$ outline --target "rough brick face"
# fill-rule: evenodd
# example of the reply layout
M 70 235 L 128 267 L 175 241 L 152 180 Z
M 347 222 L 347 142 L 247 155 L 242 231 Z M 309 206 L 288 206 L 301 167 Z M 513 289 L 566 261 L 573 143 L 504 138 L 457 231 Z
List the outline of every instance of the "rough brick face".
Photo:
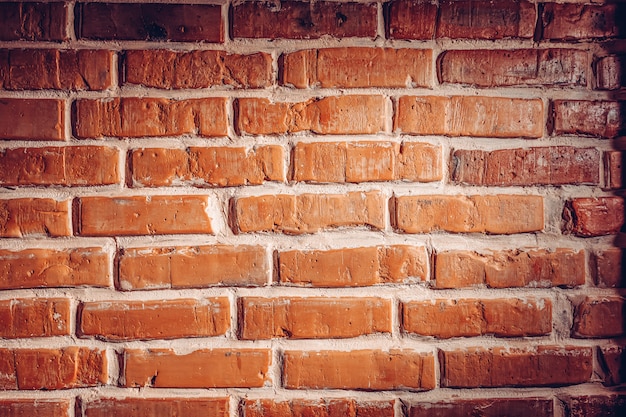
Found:
M 589 237 L 613 234 L 618 233 L 624 222 L 624 200 L 620 197 L 601 197 L 597 198 L 577 198 L 570 201 L 566 206 L 563 213 L 563 217 L 565 221 L 564 231 L 583 237 Z
M 618 24 L 624 20 L 625 14 L 622 5 L 618 4 L 592 5 L 547 3 L 543 6 L 542 21 L 542 35 L 543 39 L 572 41 L 584 39 L 615 37 L 625 35 Z
M 54 400 L 34 399 L 36 400 L 23 399 L 7 400 L 0 400 L 0 414 L 7 417 L 33 416 L 36 415 L 40 417 L 69 417 L 69 400 Z
M 618 151 L 607 151 L 603 153 L 604 171 L 604 187 L 607 189 L 620 189 L 624 184 L 622 162 L 622 153 Z
M 244 417 L 300 417 L 313 416 L 336 417 L 394 417 L 394 409 L 392 401 L 379 401 L 375 402 L 371 401 L 356 401 L 352 399 L 327 399 L 316 401 L 310 400 L 275 401 L 263 399 L 257 400 L 246 399 L 243 402 L 242 408 Z
M 536 398 L 495 398 L 489 399 L 453 400 L 444 402 L 430 403 L 421 403 L 410 405 L 408 413 L 408 417 L 457 417 L 479 415 L 482 417 L 498 417 L 506 415 L 512 417 L 536 416 L 537 417 L 552 417 L 554 408 L 552 399 Z
M 65 102 L 61 100 L 51 99 L 32 99 L 0 98 L 0 140 L 6 139 L 13 140 L 65 140 L 65 120 L 64 116 L 65 106 Z
M 620 417 L 626 410 L 626 396 L 622 394 L 610 394 L 608 395 L 593 395 L 575 396 L 569 399 L 568 403 L 568 407 L 571 417 Z
M 613 386 L 621 384 L 626 381 L 626 366 L 623 365 L 626 358 L 626 353 L 623 346 L 603 346 L 598 349 L 598 354 L 603 373 L 603 384 L 606 386 Z
M 15 238 L 41 236 L 58 237 L 67 236 L 71 235 L 71 228 L 69 216 L 69 201 L 57 201 L 50 199 L 21 198 L 17 199 L 0 200 L 0 237 L 11 237 Z
M 84 417 L 107 417 L 113 415 L 117 417 L 151 417 L 161 415 L 195 417 L 229 417 L 229 404 L 227 398 L 172 398 L 146 399 L 128 398 L 124 399 L 114 398 L 103 398 L 83 403 Z
M 620 133 L 623 114 L 624 113 L 619 102 L 613 101 L 593 101 L 571 100 L 555 100 L 552 104 L 553 122 L 553 126 L 552 130 L 554 135 L 586 135 L 610 138 L 614 137 Z
M 62 41 L 68 39 L 68 35 L 66 30 L 68 15 L 68 8 L 65 2 L 51 2 L 47 3 L 39 2 L 8 2 L 4 3 L 0 3 L 0 14 L 4 17 L 2 26 L 0 29 L 0 40 L 5 41 L 23 40 L 34 41 Z
M 603 90 L 617 90 L 626 86 L 626 75 L 624 70 L 626 67 L 626 55 L 611 55 L 600 58 L 596 63 L 596 88 Z
M 618 288 L 623 287 L 626 282 L 622 273 L 623 250 L 619 248 L 608 248 L 608 249 L 597 252 L 593 258 L 593 272 L 596 285 L 603 288 Z
M 624 334 L 624 319 L 623 315 L 624 309 L 624 299 L 617 297 L 587 297 L 584 301 L 577 306 L 574 320 L 573 331 L 573 335 L 579 337 L 616 337 Z

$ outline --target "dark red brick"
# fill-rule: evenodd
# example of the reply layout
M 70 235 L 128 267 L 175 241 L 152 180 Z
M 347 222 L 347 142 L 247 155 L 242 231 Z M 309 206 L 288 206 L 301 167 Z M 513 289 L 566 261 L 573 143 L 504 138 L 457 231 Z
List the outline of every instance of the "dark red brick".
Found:
M 537 398 L 506 398 L 458 400 L 454 400 L 431 403 L 420 403 L 411 405 L 408 409 L 408 417 L 500 417 L 504 416 L 509 417 L 553 417 L 553 399 Z
M 4 3 L 0 3 L 0 16 L 2 16 L 2 23 L 0 26 L 0 40 L 5 41 L 21 40 L 36 41 L 62 41 L 68 39 L 68 34 L 66 28 L 68 15 L 68 11 L 66 2 L 50 2 L 46 3 L 28 2 L 8 2 Z

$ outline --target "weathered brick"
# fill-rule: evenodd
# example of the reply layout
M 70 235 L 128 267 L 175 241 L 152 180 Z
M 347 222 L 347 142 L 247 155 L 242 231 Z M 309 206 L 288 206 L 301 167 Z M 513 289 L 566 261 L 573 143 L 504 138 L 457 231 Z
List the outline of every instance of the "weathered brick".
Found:
M 122 197 L 81 197 L 75 201 L 76 233 L 82 236 L 118 236 L 205 233 L 212 233 L 211 221 L 206 210 L 208 203 L 206 196 L 190 195 L 176 195 L 174 196 L 144 196 Z
M 612 386 L 619 385 L 626 382 L 626 352 L 624 346 L 603 346 L 598 348 L 598 357 L 603 373 L 603 384 L 606 386 Z
M 79 308 L 79 324 L 78 333 L 82 336 L 92 336 L 102 340 L 115 341 L 131 340 L 168 339 L 191 337 L 204 337 L 222 335 L 230 328 L 230 319 L 229 302 L 227 298 L 212 298 L 199 300 L 191 299 L 185 299 L 150 301 L 117 301 L 83 302 Z
M 99 398 L 95 400 L 83 401 L 82 406 L 85 417 L 107 417 L 111 416 L 122 417 L 151 417 L 162 416 L 209 417 L 229 417 L 229 403 L 228 398 L 126 398 L 122 399 L 118 398 Z
M 240 338 L 248 340 L 268 339 L 282 337 L 297 339 L 322 338 L 346 338 L 377 333 L 391 333 L 391 301 L 386 299 L 361 297 L 357 298 L 324 298 L 320 297 L 300 298 L 287 297 L 275 298 L 244 297 L 239 300 L 240 316 Z
M 269 260 L 264 248 L 260 246 L 253 246 L 241 245 L 237 246 L 219 245 L 210 246 L 151 248 L 128 248 L 123 250 L 119 257 L 119 282 L 121 289 L 199 288 L 218 285 L 239 286 L 260 286 L 267 283 L 270 269 Z
M 603 155 L 604 169 L 604 189 L 617 189 L 624 188 L 623 171 L 622 163 L 623 161 L 623 156 L 621 151 L 605 151 Z
M 247 55 L 229 54 L 223 51 L 191 51 L 187 52 L 166 50 L 132 50 L 126 52 L 125 59 L 124 84 L 137 84 L 149 87 L 168 89 L 177 89 L 188 88 L 193 89 L 220 86 L 228 86 L 248 89 L 269 87 L 273 84 L 272 69 L 272 59 L 269 54 L 261 52 Z
M 107 380 L 107 360 L 103 351 L 81 347 L 67 347 L 62 349 L 0 349 L 0 389 L 7 390 L 51 390 L 90 387 L 106 384 Z
M 451 177 L 454 182 L 473 185 L 506 186 L 582 184 L 589 184 L 598 185 L 600 180 L 600 152 L 594 148 L 580 148 L 561 146 L 508 149 L 491 151 L 473 150 L 455 150 L 452 155 Z
M 46 337 L 50 336 L 70 335 L 70 304 L 68 299 L 53 298 L 49 299 L 32 298 L 30 299 L 13 299 L 0 301 L 0 322 L 4 323 L 0 331 L 0 337 L 7 338 Z
M 587 52 L 573 49 L 519 49 L 517 50 L 457 50 L 447 51 L 440 55 L 438 64 L 440 81 L 446 83 L 466 84 L 481 87 L 512 86 L 524 85 L 533 86 L 575 86 L 586 87 L 588 78 L 587 72 L 590 67 Z
M 390 283 L 412 283 L 426 280 L 428 276 L 428 256 L 425 248 L 401 245 L 387 246 L 354 248 L 320 251 L 301 251 L 297 250 L 280 252 L 278 256 L 279 268 L 279 279 L 282 284 L 321 287 L 354 287 Z
M 585 252 L 562 248 L 550 251 L 544 249 L 525 251 L 500 251 L 487 255 L 482 255 L 474 252 L 462 251 L 450 251 L 438 253 L 435 258 L 435 288 L 458 288 L 476 285 L 486 285 L 491 288 L 526 287 L 547 287 L 558 286 L 571 287 L 585 284 Z
M 531 397 L 529 398 L 505 398 L 457 399 L 433 403 L 429 402 L 419 403 L 410 405 L 408 409 L 408 417 L 463 417 L 476 415 L 483 417 L 499 417 L 503 416 L 512 417 L 524 417 L 528 416 L 543 417 L 553 417 L 553 399 Z
M 310 416 L 331 417 L 394 417 L 394 406 L 393 401 L 359 401 L 352 399 L 334 399 L 326 398 L 321 400 L 302 400 L 298 399 L 286 401 L 278 401 L 267 399 L 251 400 L 253 399 L 245 399 L 242 405 L 243 413 L 243 417 L 306 417 Z
M 577 306 L 575 312 L 572 334 L 577 337 L 589 338 L 594 337 L 615 337 L 623 335 L 625 331 L 624 326 L 626 322 L 623 317 L 625 305 L 624 298 L 610 296 L 612 297 L 588 297 Z
M 596 63 L 596 88 L 603 90 L 617 90 L 626 87 L 626 55 L 610 55 L 598 59 Z
M 379 192 L 350 192 L 343 194 L 313 194 L 287 195 L 281 194 L 238 198 L 231 202 L 231 227 L 235 233 L 261 232 L 259 231 L 276 232 L 296 235 L 300 234 L 311 233 L 330 228 L 364 226 L 380 230 L 384 229 L 384 208 L 385 200 Z M 306 216 L 301 215 L 306 212 Z
M 75 12 L 75 31 L 78 38 L 100 40 L 140 40 L 163 41 L 208 42 L 223 42 L 223 25 L 220 5 L 195 4 L 167 4 L 143 3 L 139 4 L 125 3 L 85 3 L 81 2 L 76 5 Z
M 543 102 L 539 99 L 518 99 L 498 97 L 455 96 L 451 97 L 425 96 L 403 96 L 398 99 L 396 113 L 394 119 L 394 130 L 401 133 L 421 135 L 470 136 L 503 138 L 513 138 L 517 137 L 538 138 L 543 135 L 544 118 L 543 113 Z
M 103 90 L 112 86 L 113 51 L 103 50 L 70 50 L 48 49 L 5 49 L 0 51 L 0 89 L 13 90 L 31 90 L 44 89 L 67 90 Z
M 386 36 L 391 39 L 408 39 L 423 40 L 432 39 L 435 34 L 435 27 L 437 23 L 438 6 L 435 3 L 421 0 L 398 0 L 384 3 L 385 22 L 386 24 Z
M 543 39 L 571 41 L 575 40 L 620 37 L 624 36 L 623 30 L 620 30 L 620 24 L 626 16 L 623 5 L 617 4 L 592 5 L 580 4 L 562 4 L 549 2 L 544 5 L 541 18 Z
M 257 147 L 251 150 L 241 147 L 190 147 L 184 149 L 144 148 L 133 150 L 130 155 L 130 161 L 133 185 L 153 187 L 177 185 L 214 186 L 222 187 L 226 186 L 259 185 L 267 181 L 285 181 L 284 164 L 284 152 L 281 146 L 270 145 Z
M 66 27 L 68 18 L 68 10 L 66 2 L 4 2 L 0 4 L 0 15 L 3 16 L 3 23 L 0 27 L 0 40 L 5 41 L 23 40 L 34 41 L 63 41 L 69 38 Z
M 13 140 L 65 140 L 65 101 L 54 99 L 30 99 L 8 98 L 0 98 L 0 140 L 4 139 Z
M 592 349 L 588 347 L 560 346 L 539 346 L 535 348 L 526 348 L 520 349 L 499 347 L 487 349 L 481 347 L 461 349 L 447 351 L 440 350 L 439 355 L 441 366 L 441 387 L 452 388 L 502 387 L 508 386 L 519 387 L 572 385 L 587 382 L 592 374 Z
M 302 88 L 318 87 L 325 88 L 347 88 L 380 87 L 402 88 L 409 87 L 432 87 L 432 50 L 424 49 L 354 48 L 336 48 L 304 50 L 286 54 L 281 57 L 281 84 Z
M 119 183 L 120 179 L 119 166 L 119 152 L 116 148 L 100 146 L 72 146 L 70 147 L 15 148 L 0 150 L 0 186 L 60 185 L 69 186 L 109 185 Z
M 442 180 L 441 147 L 423 143 L 405 142 L 401 145 L 397 143 L 387 142 L 317 142 L 309 143 L 299 142 L 294 148 L 292 154 L 292 181 L 354 183 L 370 181 L 386 181 L 401 180 L 427 182 Z
M 514 298 L 510 299 L 441 299 L 426 301 L 419 301 L 403 302 L 402 327 L 404 331 L 420 335 L 441 338 L 478 336 L 488 334 L 504 337 L 517 337 L 538 336 L 548 334 L 552 331 L 552 304 L 550 300 L 545 298 L 537 299 L 533 298 L 525 299 Z
M 71 236 L 71 227 L 69 215 L 69 202 L 43 198 L 20 198 L 18 199 L 4 199 L 0 200 L 0 237 L 11 237 L 15 238 L 41 236 L 56 237 Z
M 597 286 L 604 288 L 622 288 L 626 283 L 625 272 L 622 268 L 624 255 L 621 248 L 608 248 L 597 252 L 592 257 L 592 272 Z
M 476 233 L 509 234 L 540 231 L 544 228 L 543 198 L 539 196 L 523 195 L 486 195 L 463 196 L 428 195 L 424 196 L 399 196 L 394 199 L 394 212 L 391 217 L 395 228 L 401 233 L 428 233 L 436 231 L 443 231 L 457 233 Z
M 38 399 L 6 399 L 0 400 L 0 415 L 7 417 L 38 416 L 39 417 L 69 417 L 69 411 L 70 405 L 68 400 L 58 399 L 60 400 L 36 398 Z
M 576 198 L 568 202 L 565 207 L 563 213 L 563 217 L 565 221 L 564 231 L 582 237 L 589 237 L 614 234 L 618 233 L 624 222 L 624 202 L 622 197 L 600 197 L 596 198 L 586 197 L 582 198 Z
M 568 417 L 622 417 L 626 411 L 626 395 L 620 394 L 607 393 L 606 395 L 582 395 L 569 398 L 566 406 L 569 412 Z
M 80 99 L 75 102 L 74 115 L 74 135 L 80 138 L 131 137 L 177 136 L 187 134 L 196 134 L 203 137 L 226 136 L 227 132 L 226 98 L 208 98 L 181 100 L 177 100 L 161 98 L 137 98 L 127 97 L 110 99 Z
M 287 102 L 273 102 L 264 98 L 240 98 L 235 101 L 235 128 L 239 134 L 250 134 L 254 135 L 296 133 L 306 131 L 318 134 L 374 134 L 384 130 L 385 99 L 381 96 L 349 95 L 345 96 L 319 98 L 297 103 Z
M 312 3 L 286 0 L 280 3 L 279 8 L 262 1 L 237 2 L 231 5 L 232 30 L 230 35 L 234 38 L 260 38 L 277 39 L 281 38 L 296 39 L 315 39 L 327 35 L 339 38 L 354 37 L 363 37 L 372 38 L 376 37 L 377 27 L 377 8 L 375 3 L 338 2 L 322 1 Z
M 435 388 L 435 379 L 434 358 L 431 353 L 422 353 L 410 350 L 402 350 L 392 349 L 388 351 L 370 350 L 335 351 L 284 351 L 284 359 L 282 380 L 285 388 L 290 389 L 346 389 L 369 390 L 429 390 Z
M 197 350 L 187 354 L 175 354 L 171 349 L 153 349 L 147 350 L 129 349 L 125 350 L 123 371 L 124 379 L 123 387 L 188 388 L 243 388 L 262 387 L 266 381 L 271 355 L 268 350 L 254 349 L 230 349 L 209 349 Z
M 595 101 L 573 100 L 556 100 L 552 102 L 552 133 L 556 135 L 586 135 L 600 137 L 612 138 L 618 135 L 622 129 L 621 125 L 624 111 L 620 103 L 616 101 Z

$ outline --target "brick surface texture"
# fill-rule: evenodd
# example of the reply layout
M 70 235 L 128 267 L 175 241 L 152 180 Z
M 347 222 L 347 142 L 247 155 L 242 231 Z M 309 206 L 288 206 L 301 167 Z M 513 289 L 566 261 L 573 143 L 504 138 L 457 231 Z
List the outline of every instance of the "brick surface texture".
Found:
M 622 248 L 626 248 L 623 153 L 626 143 L 626 3 L 608 0 L 214 0 L 6 1 L 0 1 L 0 416 L 81 417 L 500 417 L 626 416 L 626 282 Z

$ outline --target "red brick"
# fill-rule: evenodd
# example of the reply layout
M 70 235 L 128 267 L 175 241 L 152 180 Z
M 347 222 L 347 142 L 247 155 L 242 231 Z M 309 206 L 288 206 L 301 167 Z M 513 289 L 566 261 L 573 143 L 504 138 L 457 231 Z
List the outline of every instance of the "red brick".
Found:
M 107 360 L 104 352 L 83 347 L 67 347 L 62 349 L 0 349 L 0 389 L 13 390 L 51 390 L 90 387 L 106 384 L 107 380 Z
M 223 25 L 220 5 L 193 4 L 176 4 L 84 3 L 78 3 L 75 12 L 75 31 L 79 39 L 170 41 L 193 42 L 223 42 Z
M 620 197 L 600 197 L 596 198 L 575 198 L 567 203 L 563 213 L 563 217 L 565 221 L 564 231 L 582 237 L 589 237 L 614 234 L 618 233 L 624 222 L 624 200 Z
M 65 108 L 65 101 L 54 99 L 34 99 L 0 98 L 0 140 L 4 139 L 15 140 L 65 140 L 65 120 L 64 116 Z
M 327 398 L 318 400 L 302 400 L 298 399 L 286 401 L 276 401 L 268 399 L 261 399 L 257 400 L 245 399 L 242 405 L 243 417 L 307 417 L 311 416 L 330 417 L 394 417 L 394 401 L 359 401 L 352 399 L 333 399 Z
M 68 18 L 68 10 L 66 2 L 4 2 L 0 4 L 0 15 L 3 16 L 3 25 L 0 26 L 0 40 L 5 41 L 23 40 L 34 41 L 63 41 L 69 38 L 66 27 Z
M 281 56 L 281 84 L 302 88 L 316 87 L 327 88 L 347 88 L 380 87 L 402 88 L 409 87 L 432 87 L 432 50 L 427 49 L 353 48 L 335 48 L 303 50 Z
M 626 395 L 622 394 L 607 393 L 606 395 L 587 395 L 572 397 L 567 403 L 567 409 L 570 411 L 568 417 L 622 417 L 626 411 Z
M 555 100 L 552 104 L 552 114 L 553 120 L 552 133 L 556 135 L 564 135 L 568 134 L 577 135 L 585 135 L 611 138 L 617 136 L 620 132 L 623 115 L 623 111 L 619 102 L 613 101 L 594 101 L 572 100 Z
M 375 3 L 337 2 L 321 1 L 312 3 L 286 0 L 280 3 L 278 7 L 262 1 L 252 1 L 233 3 L 230 10 L 232 22 L 231 37 L 236 38 L 262 38 L 277 39 L 281 38 L 298 39 L 315 39 L 328 35 L 339 38 L 354 37 L 365 37 L 372 38 L 376 37 L 377 27 L 377 8 Z
M 68 299 L 44 299 L 40 298 L 22 299 L 15 299 L 0 301 L 0 321 L 4 324 L 0 331 L 0 337 L 7 338 L 46 337 L 50 336 L 70 335 L 70 304 Z
M 437 20 L 438 8 L 436 4 L 420 0 L 398 0 L 385 3 L 384 7 L 386 27 L 386 36 L 391 39 L 405 39 L 426 40 L 434 37 Z
M 79 307 L 79 324 L 78 333 L 82 336 L 92 336 L 102 340 L 115 341 L 131 340 L 170 339 L 190 337 L 204 337 L 222 335 L 230 328 L 230 319 L 229 302 L 227 298 L 211 298 L 202 300 L 186 299 L 147 301 L 118 301 L 84 302 Z
M 175 354 L 171 349 L 155 349 L 147 350 L 127 349 L 124 354 L 123 374 L 124 378 L 123 387 L 186 388 L 243 388 L 262 387 L 267 379 L 268 370 L 271 359 L 270 351 L 258 349 L 230 349 L 210 349 L 197 350 L 187 354 Z
M 434 389 L 436 383 L 435 379 L 434 358 L 431 353 L 421 353 L 410 350 L 401 350 L 393 349 L 388 351 L 368 350 L 336 351 L 284 351 L 283 375 L 282 379 L 284 387 L 288 389 L 346 389 L 369 390 L 427 390 Z
M 238 198 L 231 202 L 231 227 L 235 233 L 262 232 L 278 232 L 297 235 L 301 234 L 312 233 L 331 228 L 364 226 L 374 229 L 382 230 L 384 226 L 384 197 L 378 192 L 349 192 L 344 194 L 325 195 L 321 194 L 281 195 L 282 194 Z M 302 213 L 307 213 L 303 218 Z
M 50 417 L 69 417 L 69 400 L 54 400 L 38 398 L 36 399 L 6 399 L 0 400 L 0 415 L 7 417 L 23 417 L 27 416 Z
M 603 378 L 603 384 L 606 386 L 612 386 L 619 385 L 626 382 L 626 352 L 624 346 L 603 346 L 598 349 L 598 357 L 602 368 Z
M 104 50 L 69 50 L 47 49 L 5 49 L 0 51 L 0 74 L 4 73 L 4 77 L 0 77 L 0 88 L 8 90 L 29 90 L 44 89 L 67 90 L 102 90 L 112 87 L 113 52 Z
M 476 233 L 509 234 L 540 231 L 544 228 L 543 205 L 543 198 L 539 196 L 523 195 L 487 195 L 461 196 L 427 195 L 425 196 L 401 196 L 394 199 L 394 212 L 391 217 L 395 228 L 402 233 L 429 233 L 437 231 L 443 231 L 457 233 Z
M 83 236 L 121 236 L 175 234 L 212 233 L 211 220 L 206 211 L 208 203 L 206 196 L 192 195 L 177 195 L 173 196 L 144 196 L 122 197 L 81 197 L 75 201 L 76 229 L 77 234 Z
M 267 181 L 285 181 L 284 164 L 284 152 L 281 146 L 258 146 L 251 150 L 241 147 L 189 147 L 185 149 L 144 148 L 131 151 L 130 161 L 133 185 L 153 187 L 190 184 L 197 186 L 226 186 L 259 185 Z
M 604 189 L 617 189 L 624 188 L 623 171 L 622 163 L 623 161 L 623 156 L 621 151 L 605 151 L 603 155 L 604 169 Z
M 544 249 L 525 251 L 498 251 L 489 255 L 482 255 L 474 252 L 462 251 L 450 251 L 438 253 L 435 259 L 435 288 L 458 288 L 476 285 L 486 285 L 491 288 L 526 287 L 549 287 L 556 286 L 571 287 L 585 284 L 585 252 L 561 248 L 552 252 Z
M 626 323 L 623 316 L 625 304 L 623 298 L 617 297 L 588 297 L 576 307 L 572 332 L 574 336 L 586 338 L 597 337 L 616 337 L 624 334 L 624 324 Z
M 124 249 L 119 257 L 119 279 L 121 289 L 127 290 L 131 289 L 198 288 L 221 285 L 234 286 L 260 286 L 267 283 L 270 269 L 269 261 L 264 247 L 241 245 L 237 246 L 217 245 L 209 246 L 152 248 L 134 248 Z
M 223 51 L 191 51 L 187 52 L 166 50 L 131 50 L 126 52 L 124 80 L 124 84 L 137 84 L 149 87 L 169 89 L 195 88 L 206 88 L 218 86 L 229 86 L 248 89 L 269 87 L 273 84 L 272 67 L 272 59 L 269 54 L 261 52 L 247 55 L 229 54 Z
M 408 413 L 408 417 L 465 417 L 470 416 L 493 417 L 499 417 L 503 416 L 512 417 L 525 417 L 529 416 L 542 417 L 553 417 L 553 399 L 535 398 L 531 397 L 529 398 L 505 398 L 473 399 L 458 399 L 433 403 L 421 403 L 409 405 Z
M 598 59 L 596 63 L 596 88 L 602 90 L 617 90 L 626 87 L 626 55 L 610 55 Z
M 517 337 L 538 336 L 548 334 L 552 331 L 552 304 L 550 300 L 545 298 L 537 299 L 533 298 L 525 299 L 441 299 L 426 301 L 413 301 L 403 303 L 403 330 L 409 333 L 440 338 L 479 336 L 489 334 L 502 337 Z
M 498 347 L 489 349 L 480 347 L 454 350 L 450 351 L 440 351 L 439 355 L 441 366 L 441 387 L 452 388 L 503 387 L 507 386 L 518 387 L 549 386 L 556 386 L 577 384 L 587 382 L 592 375 L 592 349 L 588 347 L 561 346 L 537 346 L 539 347 L 519 349 Z
M 111 285 L 112 279 L 110 256 L 98 248 L 81 248 L 77 249 L 58 250 L 44 249 L 32 249 L 17 251 L 0 250 L 0 289 L 10 289 L 48 287 L 62 287 L 85 286 L 106 287 Z
M 118 398 L 100 398 L 81 403 L 85 417 L 107 417 L 111 416 L 122 417 L 141 417 L 170 416 L 201 417 L 229 417 L 229 403 L 228 398 L 128 398 L 122 399 Z
M 371 134 L 378 133 L 384 130 L 385 99 L 381 96 L 348 95 L 344 96 L 319 98 L 297 103 L 283 102 L 273 102 L 264 98 L 241 98 L 236 100 L 235 107 L 235 128 L 239 134 L 250 134 L 254 135 L 281 134 L 303 132 L 310 132 L 318 134 Z
M 423 143 L 406 142 L 401 145 L 393 142 L 321 142 L 307 143 L 299 142 L 294 148 L 292 155 L 293 172 L 292 177 L 293 181 L 352 183 L 371 181 L 385 181 L 402 180 L 426 182 L 437 181 L 442 179 L 441 147 Z
M 623 6 L 615 4 L 595 5 L 571 4 L 545 3 L 541 18 L 543 39 L 572 41 L 571 40 L 591 39 L 616 37 L 622 35 L 619 24 L 625 17 Z
M 41 236 L 54 237 L 71 236 L 71 228 L 69 214 L 69 202 L 43 198 L 21 198 L 19 199 L 6 199 L 0 200 L 0 237 L 11 237 L 15 238 Z
M 240 316 L 240 338 L 248 340 L 268 339 L 282 337 L 294 339 L 327 338 L 346 338 L 377 333 L 391 333 L 391 301 L 378 298 L 350 298 L 346 297 L 338 298 L 313 297 L 307 298 L 274 298 L 244 297 L 239 300 Z
M 622 288 L 626 282 L 624 271 L 622 268 L 623 252 L 621 248 L 609 248 L 596 252 L 592 258 L 592 272 L 597 286 L 604 288 Z
M 523 85 L 534 86 L 577 86 L 586 87 L 588 77 L 587 73 L 590 66 L 587 52 L 573 49 L 520 49 L 516 50 L 459 50 L 447 51 L 440 55 L 438 66 L 440 72 L 439 77 L 442 82 L 473 85 L 480 87 L 513 86 Z
M 74 134 L 79 138 L 130 137 L 178 136 L 188 134 L 196 134 L 203 137 L 226 136 L 227 132 L 226 98 L 208 98 L 181 100 L 177 100 L 161 98 L 114 98 L 112 99 L 81 99 L 76 101 L 74 112 Z
M 0 185 L 7 186 L 54 185 L 74 186 L 107 185 L 119 183 L 120 179 L 119 168 L 119 151 L 115 148 L 100 146 L 73 146 L 69 147 L 15 148 L 0 150 Z
M 451 177 L 454 182 L 473 185 L 506 186 L 585 184 L 598 185 L 600 180 L 600 152 L 594 148 L 580 148 L 561 146 L 508 149 L 491 151 L 473 150 L 455 150 L 452 155 Z
M 451 97 L 424 96 L 402 96 L 398 100 L 394 123 L 394 131 L 407 134 L 426 135 L 469 136 L 504 138 L 514 138 L 519 137 L 538 138 L 543 135 L 544 118 L 543 113 L 543 102 L 539 99 L 519 99 L 496 97 L 455 96 Z
M 284 284 L 319 287 L 355 287 L 389 283 L 412 283 L 426 280 L 428 276 L 428 256 L 425 248 L 401 245 L 387 246 L 354 248 L 320 251 L 301 251 L 297 250 L 280 252 L 278 257 L 280 282 Z

